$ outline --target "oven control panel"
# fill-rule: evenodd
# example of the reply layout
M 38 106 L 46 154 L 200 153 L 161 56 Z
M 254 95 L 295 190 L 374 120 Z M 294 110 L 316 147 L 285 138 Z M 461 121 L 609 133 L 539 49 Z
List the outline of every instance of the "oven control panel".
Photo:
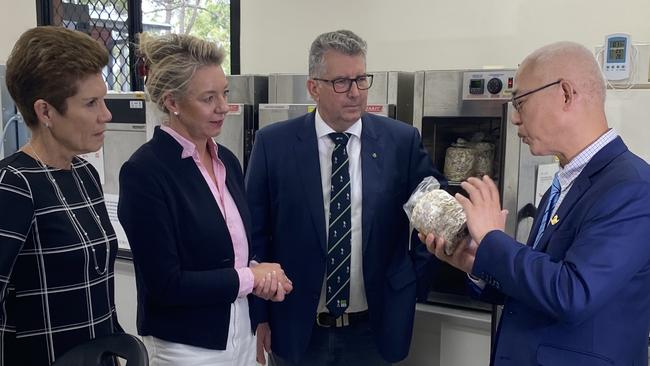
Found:
M 512 90 L 514 86 L 515 70 L 481 70 L 479 71 L 468 71 L 463 73 L 463 100 L 509 100 L 512 94 Z

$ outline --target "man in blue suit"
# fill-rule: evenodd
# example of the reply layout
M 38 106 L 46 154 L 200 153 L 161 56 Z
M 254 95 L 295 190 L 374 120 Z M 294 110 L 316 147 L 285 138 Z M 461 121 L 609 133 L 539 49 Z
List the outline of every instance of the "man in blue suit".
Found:
M 409 224 L 402 207 L 423 177 L 434 176 L 444 184 L 444 179 L 433 167 L 432 162 L 423 148 L 417 130 L 409 125 L 387 118 L 364 113 L 373 76 L 366 73 L 366 42 L 350 31 L 336 31 L 319 35 L 310 48 L 308 91 L 317 104 L 315 112 L 272 125 L 258 131 L 249 166 L 246 184 L 252 216 L 252 252 L 258 261 L 278 261 L 293 282 L 294 292 L 280 305 L 268 303 L 257 304 L 253 317 L 257 321 L 258 361 L 265 363 L 262 347 L 270 352 L 271 365 L 382 365 L 404 359 L 408 353 L 414 320 L 417 278 L 433 258 L 415 237 L 410 249 Z
M 442 250 L 442 240 L 431 235 L 426 238 L 427 246 L 440 258 L 471 274 L 484 298 L 505 303 L 492 355 L 491 365 L 551 365 L 555 366 L 648 365 L 648 334 L 650 330 L 650 169 L 647 163 L 629 151 L 617 133 L 608 127 L 604 110 L 605 86 L 599 66 L 590 51 L 576 43 L 562 42 L 541 48 L 526 58 L 517 72 L 512 101 L 515 108 L 512 118 L 520 136 L 534 155 L 557 155 L 561 166 L 551 187 L 542 200 L 527 245 L 519 243 L 503 232 L 505 213 L 501 211 L 498 192 L 490 178 L 473 178 L 462 184 L 470 198 L 456 195 L 465 210 L 472 241 L 466 248 L 449 257 Z

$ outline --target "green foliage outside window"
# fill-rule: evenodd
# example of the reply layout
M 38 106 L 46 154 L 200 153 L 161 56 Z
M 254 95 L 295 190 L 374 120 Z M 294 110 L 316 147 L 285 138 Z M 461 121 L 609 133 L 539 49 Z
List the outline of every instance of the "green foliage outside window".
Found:
M 142 0 L 143 14 L 143 28 L 145 32 L 164 33 L 171 32 L 183 34 L 190 34 L 208 40 L 216 42 L 225 49 L 227 55 L 223 64 L 224 70 L 228 75 L 230 71 L 230 0 Z

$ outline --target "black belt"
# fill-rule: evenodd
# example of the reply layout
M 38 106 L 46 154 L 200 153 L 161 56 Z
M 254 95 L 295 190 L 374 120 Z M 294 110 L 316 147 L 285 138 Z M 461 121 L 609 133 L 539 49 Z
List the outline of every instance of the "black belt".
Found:
M 319 313 L 316 316 L 316 323 L 318 326 L 327 328 L 332 327 L 343 327 L 353 325 L 355 325 L 359 323 L 368 321 L 369 317 L 367 310 L 359 312 L 353 313 L 344 313 L 338 318 L 333 316 L 329 313 L 325 312 Z

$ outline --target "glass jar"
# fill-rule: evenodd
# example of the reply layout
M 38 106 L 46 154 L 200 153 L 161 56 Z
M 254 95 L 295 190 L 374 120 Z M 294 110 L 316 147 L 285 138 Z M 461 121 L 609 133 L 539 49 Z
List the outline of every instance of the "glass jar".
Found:
M 465 144 L 454 144 L 447 148 L 445 157 L 444 170 L 444 175 L 448 180 L 458 182 L 466 180 L 468 177 L 473 176 L 473 171 L 476 158 L 476 153 L 475 149 Z
M 494 156 L 495 150 L 495 145 L 491 143 L 487 142 L 478 142 L 473 145 L 476 156 L 474 162 L 473 171 L 473 175 L 479 177 L 486 175 L 492 177 L 493 173 Z

